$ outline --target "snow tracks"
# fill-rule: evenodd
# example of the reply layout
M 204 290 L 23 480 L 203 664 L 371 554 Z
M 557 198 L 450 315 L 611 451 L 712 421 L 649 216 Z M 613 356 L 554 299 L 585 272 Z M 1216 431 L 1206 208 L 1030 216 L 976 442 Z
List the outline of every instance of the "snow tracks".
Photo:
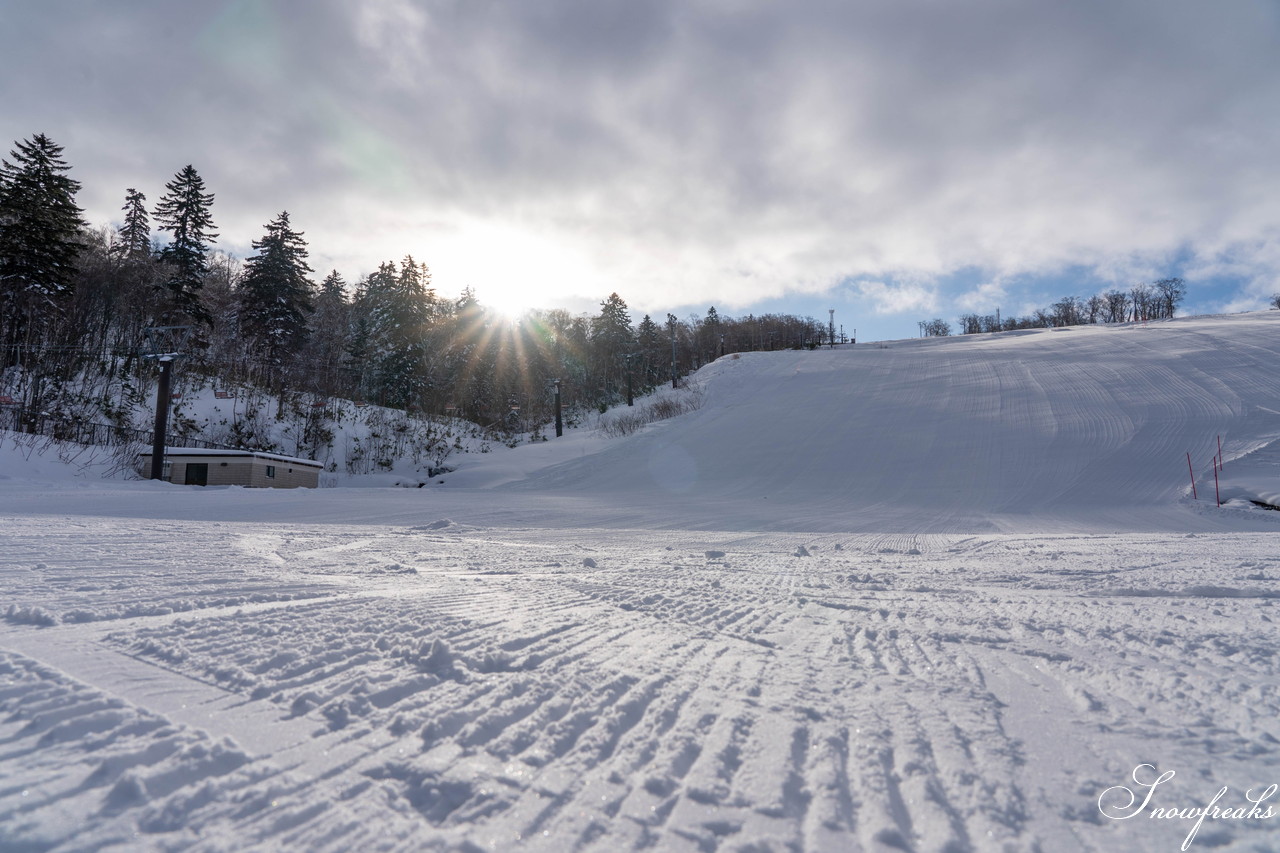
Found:
M 413 529 L 329 528 L 321 535 L 273 526 L 223 525 L 193 569 L 175 559 L 168 577 L 133 586 L 145 616 L 105 609 L 89 620 L 67 586 L 32 583 L 0 638 L 0 849 L 596 850 L 898 850 L 923 851 L 1175 849 L 1187 830 L 1174 822 L 1113 822 L 1099 816 L 1096 799 L 1144 761 L 1177 770 L 1187 806 L 1227 785 L 1239 791 L 1280 772 L 1276 641 L 1271 616 L 1280 570 L 1263 535 L 1170 542 L 1152 537 L 759 536 L 621 531 L 492 531 L 442 524 Z M 222 596 L 261 595 L 241 604 L 160 612 L 218 558 L 236 562 Z M 1268 828 L 1222 824 L 1212 838 L 1226 849 L 1253 849 Z M 134 565 L 124 547 L 101 570 L 119 581 Z M 55 550 L 34 570 L 37 577 L 66 571 Z

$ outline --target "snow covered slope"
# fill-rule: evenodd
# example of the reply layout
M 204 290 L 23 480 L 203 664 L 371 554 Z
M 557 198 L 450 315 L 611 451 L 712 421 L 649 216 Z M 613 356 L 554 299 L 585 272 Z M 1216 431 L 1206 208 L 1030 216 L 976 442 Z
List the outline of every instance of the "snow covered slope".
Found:
M 1280 515 L 1247 502 L 1280 493 L 1280 382 L 1274 381 L 1280 312 L 1130 327 L 1017 334 L 727 358 L 702 370 L 703 408 L 614 441 L 584 429 L 538 445 L 465 457 L 468 467 L 420 489 L 245 490 L 97 480 L 0 439 L 0 851 L 547 851 L 755 851 L 976 853 L 1206 849 L 1243 853 L 1280 850 Z M 1225 463 L 1217 507 L 1210 461 L 1221 434 Z M 1200 500 L 1191 499 L 1186 452 L 1192 452 Z M 1196 820 L 1220 790 L 1220 814 Z
M 328 523 L 416 523 L 444 516 L 479 524 L 547 528 L 580 526 L 759 531 L 950 532 L 1017 532 L 1274 530 L 1280 514 L 1216 509 L 1211 461 L 1221 439 L 1225 463 L 1222 498 L 1274 497 L 1274 465 L 1266 462 L 1280 452 L 1280 311 L 1142 324 L 902 341 L 832 350 L 750 353 L 723 358 L 694 375 L 706 397 L 701 409 L 611 441 L 589 430 L 569 430 L 563 439 L 456 458 L 460 470 L 421 490 L 343 489 L 306 494 L 221 489 L 197 490 L 85 480 L 79 506 L 93 514 L 220 520 L 287 519 Z M 13 494 L 26 512 L 61 512 L 66 503 L 63 494 L 26 482 L 17 493 L 0 483 L 0 510 Z M 1196 472 L 1198 501 L 1192 501 L 1187 453 Z
M 895 342 L 830 351 L 759 353 L 721 359 L 696 375 L 707 393 L 701 411 L 653 427 L 633 439 L 535 476 L 522 489 L 607 496 L 610 506 L 640 505 L 675 525 L 886 531 L 1209 529 L 1234 522 L 1193 516 L 1187 452 L 1196 468 L 1199 498 L 1214 500 L 1211 459 L 1220 435 L 1228 472 L 1246 470 L 1240 460 L 1280 440 L 1280 311 L 1156 323 Z

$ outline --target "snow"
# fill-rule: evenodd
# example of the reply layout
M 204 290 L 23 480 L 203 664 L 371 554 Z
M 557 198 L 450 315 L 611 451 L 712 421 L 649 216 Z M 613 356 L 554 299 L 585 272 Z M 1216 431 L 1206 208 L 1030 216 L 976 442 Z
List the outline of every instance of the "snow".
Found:
M 585 428 L 547 442 L 451 458 L 459 469 L 415 489 L 250 490 L 111 480 L 6 437 L 0 449 L 0 850 L 913 850 L 1156 850 L 1195 849 L 1256 851 L 1280 848 L 1280 814 L 1264 818 L 1280 776 L 1280 513 L 1257 507 L 1280 494 L 1280 311 L 1126 326 L 728 356 L 698 372 L 703 407 L 615 440 Z M 1223 787 L 1217 807 L 1238 810 L 1195 821 Z M 1219 438 L 1224 456 L 1216 504 L 1213 477 Z
M 298 457 L 291 457 L 264 451 L 248 451 L 174 447 L 166 447 L 166 456 L 203 456 L 238 457 L 253 456 L 263 459 L 312 467 L 321 467 L 319 462 Z

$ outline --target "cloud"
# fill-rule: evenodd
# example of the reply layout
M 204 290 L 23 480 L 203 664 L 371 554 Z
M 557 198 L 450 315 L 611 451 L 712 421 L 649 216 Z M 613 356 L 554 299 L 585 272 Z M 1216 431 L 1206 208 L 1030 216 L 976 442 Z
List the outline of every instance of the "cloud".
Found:
M 957 307 L 967 312 L 973 312 L 984 313 L 992 310 L 992 306 L 1000 306 L 1002 302 L 1008 295 L 1008 289 L 1002 281 L 986 281 L 956 297 L 954 301 Z
M 1277 261 L 1280 126 L 1280 17 L 1269 3 L 1141 2 L 804 2 L 785 4 L 709 0 L 490 2 L 244 0 L 198 5 L 138 1 L 96 5 L 50 0 L 12 8 L 0 44 L 0 131 L 16 140 L 44 131 L 64 146 L 94 221 L 115 217 L 127 186 L 141 187 L 154 201 L 173 172 L 193 162 L 216 194 L 215 217 L 226 245 L 246 245 L 276 213 L 287 208 L 318 252 L 352 278 L 388 257 L 442 258 L 441 287 L 475 286 L 482 296 L 531 287 L 551 300 L 619 292 L 633 301 L 742 305 L 787 293 L 821 293 L 849 280 L 882 311 L 932 310 L 943 296 L 921 283 L 976 269 L 992 288 L 1014 289 L 1020 277 L 1084 266 L 1104 277 L 1160 269 L 1176 256 L 1197 259 L 1201 269 L 1245 269 L 1260 283 Z M 996 290 L 949 297 L 963 306 L 997 294 Z
M 920 283 L 890 284 L 880 281 L 862 281 L 853 285 L 860 296 L 869 301 L 874 312 L 880 314 L 898 314 L 912 312 L 935 312 L 938 307 L 938 298 L 935 290 Z

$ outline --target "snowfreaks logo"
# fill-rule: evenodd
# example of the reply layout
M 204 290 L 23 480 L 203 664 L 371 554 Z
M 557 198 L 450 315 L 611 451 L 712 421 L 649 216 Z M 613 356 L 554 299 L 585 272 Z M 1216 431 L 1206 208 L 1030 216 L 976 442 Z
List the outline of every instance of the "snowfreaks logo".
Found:
M 1263 804 L 1277 792 L 1278 784 L 1271 784 L 1255 796 L 1253 788 L 1246 791 L 1245 798 L 1251 805 L 1234 808 L 1221 807 L 1217 804 L 1228 794 L 1229 788 L 1224 786 L 1203 806 L 1179 807 L 1154 807 L 1153 800 L 1156 788 L 1174 777 L 1176 772 L 1171 770 L 1155 776 L 1156 768 L 1148 763 L 1136 766 L 1132 775 L 1137 790 L 1121 785 L 1108 788 L 1098 798 L 1098 807 L 1103 815 L 1114 820 L 1129 820 L 1145 813 L 1149 818 L 1190 820 L 1194 822 L 1181 847 L 1186 852 L 1207 817 L 1216 820 L 1268 820 L 1275 814 L 1271 805 Z M 1144 777 L 1156 777 L 1151 781 L 1144 781 Z

